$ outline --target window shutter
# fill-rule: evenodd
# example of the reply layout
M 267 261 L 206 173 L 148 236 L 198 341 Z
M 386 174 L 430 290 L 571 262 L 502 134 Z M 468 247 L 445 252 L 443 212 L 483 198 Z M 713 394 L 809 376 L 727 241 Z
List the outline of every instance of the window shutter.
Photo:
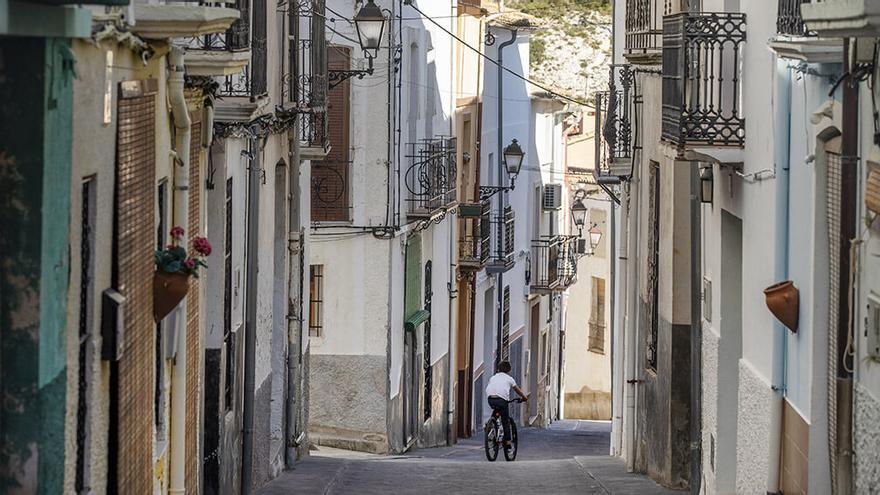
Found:
M 349 189 L 350 115 L 350 80 L 341 83 L 329 92 L 327 98 L 328 137 L 331 149 L 325 161 L 315 163 L 312 172 L 312 185 L 311 200 L 313 221 L 348 221 L 350 217 Z M 329 70 L 349 70 L 351 51 L 348 47 L 332 46 L 327 49 L 328 66 Z

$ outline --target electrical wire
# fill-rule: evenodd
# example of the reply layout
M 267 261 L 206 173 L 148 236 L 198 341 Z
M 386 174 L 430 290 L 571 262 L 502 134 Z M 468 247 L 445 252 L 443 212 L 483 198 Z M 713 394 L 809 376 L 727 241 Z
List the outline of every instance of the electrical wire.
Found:
M 595 109 L 595 105 L 560 94 L 546 86 L 529 79 L 518 73 L 500 64 L 495 60 L 487 56 L 480 50 L 467 43 L 455 34 L 426 14 L 413 4 L 409 3 L 408 5 L 421 15 L 425 19 L 429 21 L 460 43 L 496 66 L 514 76 L 534 86 L 539 88 L 556 97 L 570 102 L 579 105 Z

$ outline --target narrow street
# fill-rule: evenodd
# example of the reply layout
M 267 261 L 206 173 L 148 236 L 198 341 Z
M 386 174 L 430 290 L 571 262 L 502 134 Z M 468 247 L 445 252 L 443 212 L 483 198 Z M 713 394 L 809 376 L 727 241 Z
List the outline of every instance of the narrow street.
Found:
M 462 494 L 488 493 L 492 484 L 499 485 L 511 493 L 576 494 L 673 494 L 678 492 L 664 489 L 644 476 L 627 473 L 622 460 L 608 456 L 611 426 L 609 422 L 563 420 L 555 423 L 548 429 L 523 428 L 520 432 L 520 450 L 516 462 L 505 462 L 502 455 L 494 464 L 486 461 L 481 440 L 475 438 L 462 441 L 452 447 L 422 449 L 398 456 L 385 456 L 323 448 L 313 452 L 310 458 L 296 465 L 295 469 L 286 472 L 257 493 L 264 495 L 274 495 L 291 493 L 324 494 L 425 494 L 429 493 Z

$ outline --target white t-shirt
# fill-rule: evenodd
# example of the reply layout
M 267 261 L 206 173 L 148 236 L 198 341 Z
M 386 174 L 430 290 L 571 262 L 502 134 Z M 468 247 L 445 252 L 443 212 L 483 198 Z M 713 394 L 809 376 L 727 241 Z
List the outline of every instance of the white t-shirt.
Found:
M 486 390 L 487 397 L 493 396 L 497 396 L 506 400 L 510 400 L 510 391 L 512 387 L 516 386 L 515 380 L 509 375 L 500 371 L 490 378 Z

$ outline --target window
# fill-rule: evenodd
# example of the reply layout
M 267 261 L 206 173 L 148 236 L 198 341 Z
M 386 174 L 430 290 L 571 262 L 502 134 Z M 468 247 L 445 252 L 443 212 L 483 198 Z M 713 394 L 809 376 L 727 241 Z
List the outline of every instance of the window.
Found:
M 424 372 L 425 376 L 424 387 L 424 416 L 425 420 L 430 419 L 432 412 L 432 385 L 431 346 L 431 320 L 430 313 L 432 308 L 432 299 L 433 295 L 432 284 L 432 263 L 430 260 L 425 263 L 424 274 L 424 308 L 430 315 L 424 325 Z
M 232 326 L 233 295 L 232 248 L 233 226 L 233 178 L 228 178 L 226 182 L 225 201 L 224 254 L 224 340 L 223 348 L 225 353 L 224 382 L 224 407 L 226 411 L 232 410 L 234 393 L 235 377 L 236 350 L 235 335 Z
M 649 320 L 649 326 L 648 339 L 646 345 L 646 364 L 649 369 L 656 370 L 657 362 L 658 329 L 659 277 L 659 256 L 660 184 L 660 172 L 659 163 L 652 161 L 650 166 L 649 185 L 649 217 L 651 224 L 649 228 L 649 242 L 650 250 L 648 262 L 648 271 L 649 307 L 647 313 Z
M 502 302 L 502 322 L 501 331 L 502 337 L 501 360 L 509 360 L 509 349 L 510 311 L 510 286 L 505 286 L 503 291 Z
M 165 355 L 164 348 L 166 344 L 164 336 L 165 325 L 162 320 L 155 325 L 155 378 L 154 401 L 154 422 L 156 429 L 157 440 L 165 440 L 165 391 L 164 387 L 165 375 Z M 168 183 L 166 179 L 162 179 L 158 184 L 157 193 L 157 220 L 158 220 L 156 241 L 157 249 L 161 249 L 169 243 L 168 236 L 169 228 L 167 219 L 168 215 Z
M 331 148 L 325 160 L 313 162 L 311 192 L 311 221 L 316 222 L 344 222 L 350 220 L 350 190 L 348 181 L 350 169 L 350 102 L 351 80 L 345 80 L 329 91 L 327 99 L 328 138 Z M 327 48 L 328 66 L 330 70 L 350 70 L 351 49 L 347 47 L 332 46 Z
M 83 180 L 81 193 L 80 258 L 80 287 L 78 329 L 79 344 L 78 353 L 78 399 L 76 421 L 76 458 L 75 489 L 77 493 L 85 493 L 90 491 L 89 483 L 90 473 L 90 451 L 89 447 L 91 414 L 89 408 L 90 398 L 89 379 L 90 381 L 92 355 L 90 348 L 94 314 L 94 287 L 95 197 L 96 181 L 94 176 Z
M 588 325 L 589 326 L 588 341 L 588 351 L 600 354 L 605 354 L 605 280 L 601 278 L 591 277 L 592 281 L 591 289 L 591 297 L 592 301 L 591 308 L 591 314 Z
M 309 337 L 323 337 L 323 265 L 310 265 L 309 322 Z

